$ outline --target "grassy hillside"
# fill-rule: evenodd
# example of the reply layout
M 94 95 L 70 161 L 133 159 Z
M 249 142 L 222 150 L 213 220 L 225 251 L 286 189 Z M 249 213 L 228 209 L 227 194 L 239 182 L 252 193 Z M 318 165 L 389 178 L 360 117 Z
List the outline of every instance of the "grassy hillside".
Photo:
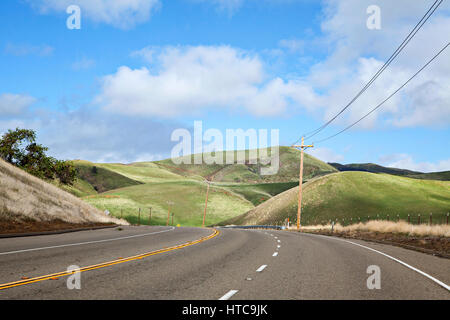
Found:
M 242 196 L 256 206 L 276 195 L 292 188 L 299 184 L 297 182 L 284 182 L 280 183 L 276 183 L 254 184 L 220 184 L 225 189 Z
M 140 162 L 126 165 L 122 164 L 100 164 L 99 166 L 103 168 L 107 169 L 120 174 L 130 179 L 144 183 L 164 182 L 173 181 L 178 181 L 186 179 L 181 175 L 172 172 L 152 162 Z
M 279 171 L 274 175 L 261 175 L 261 167 L 269 167 L 261 164 L 261 150 L 258 150 L 258 164 L 251 164 L 251 155 L 249 150 L 245 151 L 245 164 L 216 164 L 210 165 L 202 164 L 198 165 L 194 164 L 184 164 L 175 165 L 170 159 L 154 162 L 174 173 L 182 175 L 186 177 L 201 178 L 207 178 L 214 182 L 235 183 L 268 183 L 291 182 L 298 181 L 300 155 L 300 151 L 287 147 L 280 147 L 279 152 L 280 157 L 279 162 Z M 335 168 L 305 153 L 304 164 L 304 171 L 305 179 L 309 179 L 313 177 L 327 174 L 337 172 Z M 236 160 L 237 151 L 230 152 L 221 152 L 217 153 L 217 157 L 222 158 L 224 163 L 228 156 L 233 155 Z M 192 163 L 195 156 L 194 154 L 186 159 L 190 158 Z M 270 155 L 270 148 L 268 153 Z
M 56 186 L 57 186 L 63 190 L 72 194 L 78 197 L 85 197 L 85 196 L 97 194 L 97 192 L 91 184 L 83 179 L 77 178 L 74 183 L 73 185 L 62 185 L 57 181 L 56 180 L 51 183 Z
M 423 173 L 416 174 L 412 174 L 408 175 L 408 177 L 418 179 L 435 180 L 446 181 L 450 181 L 450 171 L 445 171 L 443 172 Z
M 138 214 L 140 207 L 142 210 L 142 218 L 141 223 L 149 224 L 149 208 L 152 207 L 152 224 L 166 224 L 168 211 L 168 200 L 174 203 L 170 211 L 174 214 L 174 225 L 179 224 L 185 226 L 201 226 L 202 223 L 206 193 L 207 188 L 205 183 L 194 181 L 176 181 L 174 182 L 168 182 L 152 183 L 124 188 L 110 191 L 100 195 L 90 196 L 83 199 L 96 207 L 104 210 L 108 210 L 113 214 L 119 218 L 122 213 L 124 218 L 131 222 L 136 223 Z M 246 212 L 254 207 L 251 203 L 243 197 L 219 186 L 211 185 L 208 203 L 207 220 L 207 224 L 212 224 L 233 217 L 238 213 Z
M 362 164 L 347 164 L 345 165 L 337 163 L 328 163 L 339 171 L 359 171 L 375 173 L 384 173 L 418 179 L 450 181 L 450 171 L 439 172 L 429 173 L 424 173 L 403 169 L 385 167 L 378 165 L 370 163 Z
M 111 222 L 120 223 L 117 219 L 113 219 L 107 216 L 100 211 L 74 196 L 49 183 L 43 181 L 31 175 L 20 169 L 0 160 L 0 232 L 2 228 L 8 228 L 12 225 L 32 221 L 37 222 L 62 221 L 70 223 L 80 223 L 99 222 L 104 223 Z
M 388 214 L 393 217 L 399 216 L 405 220 L 408 214 L 415 215 L 419 214 L 427 215 L 431 212 L 436 215 L 448 213 L 450 206 L 450 182 L 442 181 L 419 180 L 384 174 L 376 174 L 364 172 L 341 172 L 312 180 L 304 185 L 304 197 L 302 219 L 302 223 L 306 225 L 319 223 L 337 218 L 342 221 L 344 217 L 348 222 L 351 217 L 355 222 L 358 217 L 365 218 L 369 216 L 373 219 L 378 215 L 383 218 Z M 292 222 L 296 222 L 298 186 L 276 196 L 245 214 L 225 222 L 222 224 L 281 224 L 288 216 Z
M 79 180 L 82 180 L 90 185 L 95 191 L 100 193 L 120 188 L 141 184 L 141 182 L 136 181 L 129 178 L 115 171 L 105 168 L 104 165 L 100 166 L 90 162 L 86 161 L 75 161 L 74 164 L 77 170 Z M 88 187 L 86 184 L 80 181 L 74 187 L 79 187 L 81 191 L 87 191 Z

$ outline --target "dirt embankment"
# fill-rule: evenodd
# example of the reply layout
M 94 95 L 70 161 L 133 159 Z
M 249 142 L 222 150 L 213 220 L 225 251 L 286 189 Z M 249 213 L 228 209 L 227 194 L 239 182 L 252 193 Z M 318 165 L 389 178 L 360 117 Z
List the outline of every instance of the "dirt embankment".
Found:
M 45 221 L 23 220 L 22 221 L 12 220 L 7 221 L 5 220 L 0 220 L 0 235 L 22 234 L 31 233 L 35 233 L 51 231 L 71 230 L 78 229 L 88 229 L 101 227 L 116 226 L 112 223 L 82 223 L 78 224 L 74 223 L 69 223 L 61 220 Z
M 417 236 L 405 234 L 393 233 L 385 233 L 366 231 L 335 231 L 335 232 L 320 230 L 322 231 L 307 231 L 307 232 L 324 235 L 342 237 L 342 238 L 363 240 L 386 244 L 393 245 L 434 255 L 449 259 L 450 259 L 450 238 L 437 236 Z

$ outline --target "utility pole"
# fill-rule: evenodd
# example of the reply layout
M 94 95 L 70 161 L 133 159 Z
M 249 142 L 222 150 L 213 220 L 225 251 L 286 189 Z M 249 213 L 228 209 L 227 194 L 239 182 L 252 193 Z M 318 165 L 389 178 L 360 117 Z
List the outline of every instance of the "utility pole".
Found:
M 210 181 L 206 180 L 207 184 L 207 188 L 205 204 L 204 211 L 202 227 L 204 228 L 205 226 L 206 214 L 207 210 L 207 206 L 209 193 L 210 185 Z
M 166 226 L 170 225 L 169 224 L 170 217 L 170 213 L 171 205 L 175 204 L 174 203 L 170 201 L 166 202 L 168 203 L 168 213 Z
M 311 145 L 305 145 L 304 142 L 304 137 L 302 137 L 301 141 L 302 141 L 301 145 L 295 145 L 291 147 L 295 148 L 299 148 L 301 151 L 300 163 L 299 182 L 298 204 L 297 223 L 297 229 L 299 232 L 300 228 L 301 211 L 302 197 L 302 191 L 303 173 L 304 148 L 312 148 L 315 146 Z

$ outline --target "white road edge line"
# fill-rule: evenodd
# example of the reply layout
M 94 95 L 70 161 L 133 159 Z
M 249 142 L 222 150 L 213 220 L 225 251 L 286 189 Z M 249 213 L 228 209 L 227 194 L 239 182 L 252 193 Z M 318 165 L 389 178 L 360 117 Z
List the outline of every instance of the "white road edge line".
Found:
M 129 236 L 117 238 L 108 239 L 91 241 L 85 242 L 76 243 L 61 245 L 44 247 L 28 249 L 14 251 L 4 252 L 0 253 L 0 255 L 7 255 L 11 254 L 27 252 L 43 250 L 50 249 L 66 247 L 90 244 L 106 242 L 121 240 L 140 237 L 156 234 L 161 233 L 167 232 L 171 231 L 175 229 L 175 227 L 171 227 L 171 229 L 155 232 L 143 234 Z
M 331 237 L 329 237 L 321 235 L 313 235 L 316 236 L 320 236 L 329 239 L 338 240 L 352 244 L 372 251 L 382 255 L 394 261 L 399 263 L 408 268 L 416 272 L 433 281 L 449 291 L 450 291 L 450 286 L 441 281 L 422 271 L 402 261 L 387 254 L 377 250 L 357 243 L 347 240 Z
M 230 290 L 230 291 L 220 298 L 218 299 L 221 300 L 228 300 L 239 291 L 237 290 Z
M 266 265 L 262 265 L 261 267 L 256 270 L 256 272 L 261 272 L 268 266 Z
M 278 252 L 274 252 L 273 255 L 273 257 L 276 257 L 278 254 Z

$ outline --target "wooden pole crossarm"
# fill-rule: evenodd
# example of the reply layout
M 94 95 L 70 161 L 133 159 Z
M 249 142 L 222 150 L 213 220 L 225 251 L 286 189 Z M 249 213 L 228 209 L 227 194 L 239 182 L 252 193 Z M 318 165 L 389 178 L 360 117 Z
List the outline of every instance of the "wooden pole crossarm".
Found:
M 312 148 L 315 146 L 313 145 L 294 145 L 291 147 L 296 148 Z

